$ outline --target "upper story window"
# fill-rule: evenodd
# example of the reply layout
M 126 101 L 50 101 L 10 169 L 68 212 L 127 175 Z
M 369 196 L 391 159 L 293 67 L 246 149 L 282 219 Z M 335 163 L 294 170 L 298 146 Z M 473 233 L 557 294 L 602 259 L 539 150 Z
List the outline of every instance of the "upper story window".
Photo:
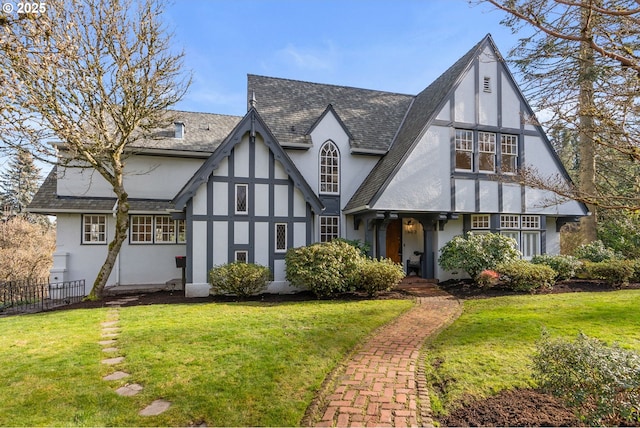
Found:
M 320 149 L 320 181 L 320 193 L 339 194 L 339 152 L 335 144 L 328 140 Z
M 83 223 L 82 244 L 106 244 L 106 215 L 83 215 Z
M 500 171 L 507 174 L 516 174 L 518 165 L 518 135 L 499 134 L 490 132 L 455 129 L 455 170 L 461 172 L 470 172 L 495 173 L 498 169 L 497 164 L 498 152 L 501 156 Z M 496 144 L 500 135 L 500 145 Z
M 502 156 L 501 163 L 501 172 L 509 174 L 515 174 L 517 170 L 518 144 L 518 137 L 514 135 L 501 135 L 501 152 Z
M 236 204 L 235 213 L 238 214 L 248 214 L 248 184 L 236 184 L 235 189 L 236 200 Z
M 455 169 L 458 170 L 473 171 L 473 131 L 465 130 L 456 130 L 455 137 Z
M 484 172 L 495 172 L 496 144 L 496 134 L 485 132 L 478 132 L 479 148 L 479 154 L 478 159 L 479 167 L 479 171 Z

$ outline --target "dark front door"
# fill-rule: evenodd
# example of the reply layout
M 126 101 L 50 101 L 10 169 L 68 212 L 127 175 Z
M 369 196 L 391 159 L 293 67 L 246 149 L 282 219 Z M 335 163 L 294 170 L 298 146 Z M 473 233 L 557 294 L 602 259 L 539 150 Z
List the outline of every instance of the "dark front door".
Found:
M 386 238 L 386 257 L 391 259 L 397 263 L 402 263 L 401 245 L 402 233 L 402 220 L 400 219 L 390 221 L 387 227 Z

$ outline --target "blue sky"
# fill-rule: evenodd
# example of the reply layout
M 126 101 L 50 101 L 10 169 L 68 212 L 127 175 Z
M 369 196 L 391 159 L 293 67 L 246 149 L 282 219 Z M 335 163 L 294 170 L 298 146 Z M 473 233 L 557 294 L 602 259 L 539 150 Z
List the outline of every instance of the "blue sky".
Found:
M 169 28 L 174 31 L 174 44 L 186 52 L 185 67 L 193 73 L 193 82 L 189 92 L 177 107 L 182 110 L 241 115 L 246 112 L 246 74 L 254 74 L 412 94 L 416 95 L 487 34 L 491 33 L 504 56 L 515 45 L 517 37 L 499 23 L 505 14 L 486 4 L 472 5 L 466 0 L 178 0 L 168 8 L 165 18 Z

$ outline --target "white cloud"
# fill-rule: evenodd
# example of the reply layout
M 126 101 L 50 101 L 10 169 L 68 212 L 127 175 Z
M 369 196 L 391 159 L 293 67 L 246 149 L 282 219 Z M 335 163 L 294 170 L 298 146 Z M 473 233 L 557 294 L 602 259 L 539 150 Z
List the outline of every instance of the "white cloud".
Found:
M 295 46 L 290 42 L 285 48 L 281 49 L 276 52 L 276 60 L 285 64 L 285 65 L 292 66 L 298 69 L 316 71 L 329 71 L 335 68 L 338 58 L 338 52 L 332 43 L 328 42 L 325 45 L 318 48 L 303 48 Z

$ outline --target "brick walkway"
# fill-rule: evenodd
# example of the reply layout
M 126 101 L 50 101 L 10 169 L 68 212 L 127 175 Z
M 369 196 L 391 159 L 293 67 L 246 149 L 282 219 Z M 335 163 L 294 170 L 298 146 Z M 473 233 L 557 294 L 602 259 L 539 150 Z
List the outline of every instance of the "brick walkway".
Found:
M 421 348 L 427 337 L 440 330 L 457 318 L 461 312 L 461 305 L 454 297 L 432 285 L 417 279 L 408 278 L 398 287 L 415 294 L 419 303 L 415 307 L 378 331 L 347 361 L 342 369 L 336 371 L 326 384 L 332 386 L 318 397 L 318 407 L 312 410 L 312 424 L 319 427 L 332 426 L 344 427 L 351 426 L 387 426 L 394 427 L 417 426 L 432 426 L 429 400 L 419 359 Z

